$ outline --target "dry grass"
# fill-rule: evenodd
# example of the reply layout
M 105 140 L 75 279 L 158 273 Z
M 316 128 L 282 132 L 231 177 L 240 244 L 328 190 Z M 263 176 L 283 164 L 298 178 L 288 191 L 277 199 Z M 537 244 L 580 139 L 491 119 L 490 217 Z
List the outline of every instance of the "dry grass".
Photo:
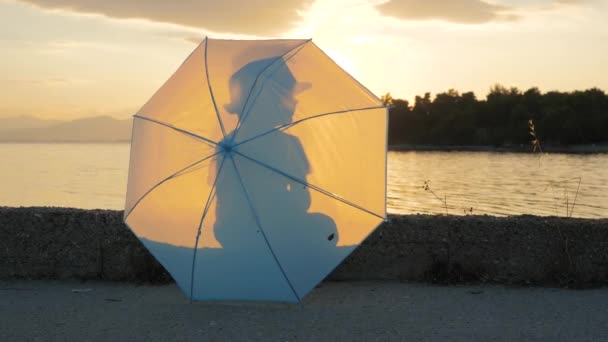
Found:
M 555 205 L 556 216 L 557 214 L 559 217 L 558 209 L 559 205 L 558 202 L 560 198 L 556 193 L 562 192 L 561 201 L 565 207 L 566 217 L 572 217 L 578 196 L 582 179 L 581 177 L 573 177 L 568 179 L 553 181 L 554 180 L 549 180 L 543 192 L 550 188 L 552 192 Z M 528 122 L 529 132 L 533 139 L 530 144 L 533 146 L 533 153 L 537 152 L 541 153 L 541 157 L 543 153 L 540 137 L 538 137 L 533 120 L 531 118 Z M 569 187 L 570 182 L 576 182 L 576 190 L 572 196 L 572 191 Z M 541 164 L 541 162 L 539 158 L 539 168 Z
M 436 194 L 431 188 L 430 184 L 430 180 L 425 180 L 423 185 L 422 188 L 426 191 L 430 192 L 434 197 L 444 205 L 445 209 L 445 214 L 449 216 L 447 200 L 447 196 L 445 193 L 443 199 Z

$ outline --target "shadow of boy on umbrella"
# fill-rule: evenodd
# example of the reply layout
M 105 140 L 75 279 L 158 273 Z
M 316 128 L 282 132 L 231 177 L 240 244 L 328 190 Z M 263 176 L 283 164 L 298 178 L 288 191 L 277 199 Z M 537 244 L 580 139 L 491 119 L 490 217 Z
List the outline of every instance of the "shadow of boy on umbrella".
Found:
M 226 152 L 222 172 L 216 183 L 216 199 L 214 233 L 216 239 L 225 251 L 245 253 L 257 243 L 247 234 L 243 234 L 243 229 L 255 230 L 262 244 L 266 238 L 282 264 L 301 264 L 305 267 L 316 267 L 315 263 L 323 263 L 322 257 L 333 254 L 339 238 L 335 223 L 329 216 L 319 213 L 310 212 L 312 189 L 305 185 L 311 168 L 303 146 L 298 138 L 279 129 L 239 146 L 238 143 L 278 127 L 291 124 L 297 103 L 297 95 L 311 87 L 309 83 L 298 83 L 284 61 L 273 58 L 254 61 L 244 66 L 231 76 L 230 83 L 231 102 L 224 107 L 227 112 L 238 115 L 240 123 L 220 144 L 232 146 L 236 143 L 235 151 Z M 243 225 L 244 216 L 249 219 L 249 225 Z M 248 156 L 249 151 L 255 151 L 254 155 Z M 243 208 L 244 200 L 247 206 Z

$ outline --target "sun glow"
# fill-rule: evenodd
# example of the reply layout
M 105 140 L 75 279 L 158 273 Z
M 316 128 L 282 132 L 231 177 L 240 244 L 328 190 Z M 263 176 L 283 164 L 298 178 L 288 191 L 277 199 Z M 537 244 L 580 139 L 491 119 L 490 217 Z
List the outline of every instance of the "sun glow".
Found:
M 282 32 L 263 36 L 245 32 L 229 32 L 156 21 L 78 12 L 74 10 L 51 10 L 26 4 L 21 1 L 0 1 L 0 20 L 4 25 L 2 37 L 3 51 L 0 66 L 0 117 L 28 114 L 49 118 L 72 118 L 104 114 L 127 116 L 136 111 L 177 68 L 205 35 L 217 38 L 311 38 L 342 67 L 379 96 L 389 91 L 396 97 L 409 99 L 428 91 L 435 93 L 451 88 L 466 91 L 472 90 L 481 98 L 495 82 L 522 88 L 536 86 L 545 91 L 554 89 L 564 91 L 594 87 L 608 88 L 608 73 L 599 73 L 608 57 L 608 45 L 604 44 L 608 33 L 608 23 L 604 19 L 608 11 L 608 4 L 593 2 L 564 4 L 549 0 L 532 5 L 521 2 L 500 2 L 516 16 L 510 20 L 494 19 L 490 12 L 484 22 L 460 22 L 457 13 L 437 14 L 443 7 L 420 7 L 421 18 L 398 18 L 399 12 L 382 12 L 375 6 L 386 1 L 317 0 L 295 9 L 299 14 L 289 26 L 284 24 Z M 27 0 L 39 4 L 46 4 L 41 0 Z M 493 7 L 472 10 L 489 10 Z

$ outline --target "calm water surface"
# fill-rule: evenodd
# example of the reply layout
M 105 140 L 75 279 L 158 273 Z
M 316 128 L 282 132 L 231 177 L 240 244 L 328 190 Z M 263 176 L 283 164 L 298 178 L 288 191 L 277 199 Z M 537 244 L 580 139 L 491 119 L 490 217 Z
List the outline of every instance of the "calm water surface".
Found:
M 447 212 L 454 215 L 475 214 L 510 215 L 523 214 L 567 216 L 572 211 L 572 216 L 593 218 L 608 217 L 608 154 L 582 155 L 550 154 L 546 155 L 479 152 L 389 152 L 388 206 L 391 213 L 428 213 L 439 214 Z M 0 206 L 62 206 L 67 207 L 123 209 L 129 157 L 129 144 L 0 144 Z M 428 190 L 423 189 L 426 180 L 429 185 Z
M 445 202 L 449 214 L 463 215 L 468 214 L 515 215 L 524 214 L 567 216 L 595 218 L 608 217 L 608 154 L 583 155 L 565 154 L 537 154 L 474 152 L 389 152 L 388 205 L 392 212 L 407 213 L 446 213 Z M 425 180 L 429 181 L 429 190 L 424 189 Z

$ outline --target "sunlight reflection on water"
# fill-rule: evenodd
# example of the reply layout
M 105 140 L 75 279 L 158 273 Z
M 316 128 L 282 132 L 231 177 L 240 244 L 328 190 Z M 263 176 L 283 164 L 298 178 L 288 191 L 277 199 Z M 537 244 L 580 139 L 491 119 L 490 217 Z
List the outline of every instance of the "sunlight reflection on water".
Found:
M 446 200 L 449 214 L 460 215 L 471 212 L 475 214 L 508 215 L 526 214 L 566 216 L 566 210 L 572 210 L 575 217 L 608 217 L 608 154 L 584 155 L 552 154 L 547 155 L 480 152 L 389 152 L 388 213 L 417 213 L 445 214 L 444 202 L 423 188 L 425 180 L 429 181 L 430 189 L 439 197 Z M 0 159 L 2 163 L 0 170 L 0 205 L 11 206 L 62 206 L 66 207 L 123 209 L 129 157 L 129 144 L 0 144 Z M 578 176 L 582 181 L 577 195 Z M 572 204 L 576 195 L 574 209 Z
M 608 216 L 608 154 L 584 155 L 562 154 L 527 154 L 480 152 L 389 152 L 388 206 L 393 213 L 425 213 L 440 214 L 446 211 L 443 199 L 447 204 L 449 214 L 462 215 L 472 212 L 473 214 L 514 215 L 522 214 L 567 216 L 566 211 L 572 212 L 572 216 L 595 218 Z M 425 180 L 429 180 L 430 188 L 438 197 L 423 188 Z M 581 183 L 577 192 L 580 177 Z

